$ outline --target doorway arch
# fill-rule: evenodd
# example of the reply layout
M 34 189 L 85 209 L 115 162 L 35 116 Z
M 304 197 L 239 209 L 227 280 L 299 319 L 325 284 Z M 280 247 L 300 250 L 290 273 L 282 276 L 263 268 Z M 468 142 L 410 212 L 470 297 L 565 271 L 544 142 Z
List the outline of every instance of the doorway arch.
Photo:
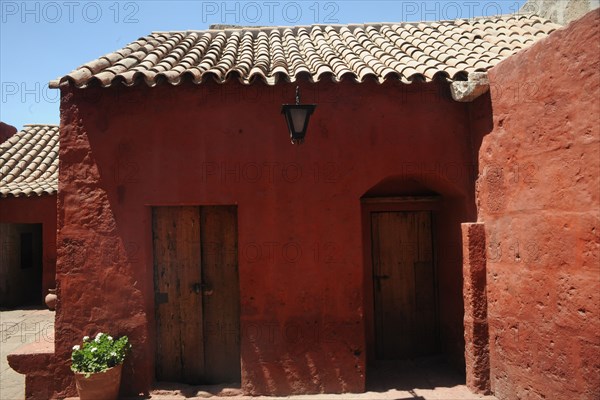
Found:
M 462 374 L 464 374 L 464 336 L 463 323 L 461 223 L 470 220 L 467 195 L 461 192 L 450 182 L 431 176 L 389 176 L 376 183 L 361 196 L 361 212 L 364 262 L 364 298 L 367 362 L 370 366 L 382 359 L 411 358 L 435 354 L 444 358 Z M 389 313 L 398 312 L 404 307 L 406 316 L 389 318 Z M 388 294 L 376 292 L 387 286 Z M 407 343 L 393 344 L 394 339 Z M 396 326 L 403 323 L 412 325 L 407 327 Z M 405 264 L 401 268 L 394 264 Z

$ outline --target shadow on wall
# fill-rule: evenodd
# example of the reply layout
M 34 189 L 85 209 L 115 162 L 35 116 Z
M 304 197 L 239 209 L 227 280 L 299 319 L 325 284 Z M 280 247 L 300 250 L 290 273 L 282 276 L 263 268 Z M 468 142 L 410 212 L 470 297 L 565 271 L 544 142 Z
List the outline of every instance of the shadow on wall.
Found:
M 493 110 L 490 91 L 489 91 L 478 98 L 473 102 L 469 104 L 469 114 L 471 133 L 471 149 L 472 171 L 472 180 L 471 184 L 473 192 L 472 200 L 473 204 L 468 206 L 472 207 L 477 213 L 476 194 L 477 188 L 476 183 L 480 173 L 483 174 L 490 171 L 479 171 L 479 155 L 484 137 L 491 133 L 494 127 L 493 118 Z M 476 221 L 476 214 L 473 220 Z

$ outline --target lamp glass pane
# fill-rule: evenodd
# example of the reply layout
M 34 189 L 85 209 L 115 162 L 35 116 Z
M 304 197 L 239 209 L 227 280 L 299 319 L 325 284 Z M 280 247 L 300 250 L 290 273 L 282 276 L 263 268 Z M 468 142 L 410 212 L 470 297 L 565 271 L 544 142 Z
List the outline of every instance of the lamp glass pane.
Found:
M 303 130 L 307 115 L 308 110 L 305 109 L 293 108 L 290 111 L 291 118 L 294 132 L 299 134 Z

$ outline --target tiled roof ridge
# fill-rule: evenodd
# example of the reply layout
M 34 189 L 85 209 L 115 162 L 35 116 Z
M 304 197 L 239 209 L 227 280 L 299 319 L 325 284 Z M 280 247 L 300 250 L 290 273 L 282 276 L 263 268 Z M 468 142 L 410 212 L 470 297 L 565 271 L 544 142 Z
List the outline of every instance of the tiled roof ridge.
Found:
M 165 82 L 176 86 L 187 80 L 199 85 L 209 79 L 222 83 L 235 78 L 246 86 L 258 79 L 271 86 L 283 80 L 292 83 L 307 77 L 313 84 L 327 76 L 336 83 L 348 78 L 360 83 L 370 79 L 380 83 L 392 79 L 408 84 L 417 81 L 429 82 L 441 77 L 451 81 L 465 80 L 470 73 L 486 71 L 504 59 L 561 27 L 534 14 L 510 14 L 490 17 L 423 22 L 325 25 L 321 24 L 291 27 L 230 28 L 198 31 L 177 31 L 155 32 L 134 41 L 119 50 L 102 56 L 51 82 L 49 87 L 57 88 L 62 84 L 83 88 L 93 85 L 108 87 L 114 84 L 129 86 L 143 84 L 152 87 Z
M 51 195 L 57 193 L 58 181 L 59 126 L 52 124 L 25 124 L 24 128 L 0 144 L 0 197 L 40 196 L 46 194 Z
M 499 14 L 491 16 L 480 16 L 469 18 L 463 18 L 440 20 L 402 21 L 380 22 L 361 22 L 341 24 L 337 23 L 327 24 L 291 25 L 255 26 L 248 26 L 232 27 L 213 29 L 197 29 L 177 30 L 151 31 L 151 34 L 187 34 L 194 33 L 198 34 L 223 32 L 227 33 L 240 32 L 269 32 L 273 30 L 282 30 L 289 29 L 295 32 L 300 29 L 308 29 L 316 27 L 327 27 L 340 28 L 347 27 L 349 28 L 373 26 L 379 26 L 408 25 L 417 26 L 422 24 L 449 23 L 454 23 L 460 21 L 474 21 L 499 19 L 503 20 L 533 18 L 537 18 L 541 21 L 548 22 L 552 22 L 551 20 L 540 16 L 534 13 L 514 13 L 512 14 Z M 146 38 L 141 36 L 138 40 Z

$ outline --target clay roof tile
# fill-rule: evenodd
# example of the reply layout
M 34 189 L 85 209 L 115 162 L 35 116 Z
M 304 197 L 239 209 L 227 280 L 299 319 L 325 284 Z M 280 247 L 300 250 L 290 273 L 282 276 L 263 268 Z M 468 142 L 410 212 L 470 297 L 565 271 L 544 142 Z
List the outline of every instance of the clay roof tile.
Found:
M 12 196 L 16 197 L 49 194 L 56 194 L 58 186 L 58 165 L 59 127 L 55 125 L 26 125 L 22 130 L 0 145 L 0 197 Z
M 498 62 L 544 37 L 560 26 L 535 15 L 510 15 L 448 21 L 409 23 L 385 23 L 283 27 L 244 28 L 202 31 L 155 32 L 139 39 L 119 50 L 92 61 L 50 83 L 54 89 L 63 81 L 80 89 L 95 81 L 105 88 L 117 82 L 129 86 L 141 83 L 153 86 L 162 80 L 177 86 L 185 75 L 198 85 L 209 77 L 222 83 L 235 78 L 248 85 L 258 78 L 270 86 L 282 79 L 291 83 L 305 74 L 313 83 L 329 75 L 336 82 L 350 76 L 359 82 L 372 77 L 380 82 L 395 78 L 407 84 L 415 79 L 430 81 L 440 74 L 463 79 L 469 71 L 489 69 Z

